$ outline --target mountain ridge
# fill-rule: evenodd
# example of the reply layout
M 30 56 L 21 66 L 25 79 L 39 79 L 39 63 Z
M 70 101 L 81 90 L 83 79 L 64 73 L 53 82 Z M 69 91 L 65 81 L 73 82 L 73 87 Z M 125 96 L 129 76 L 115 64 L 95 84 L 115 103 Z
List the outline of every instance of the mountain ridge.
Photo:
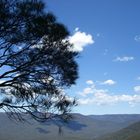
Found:
M 67 124 L 62 123 L 61 121 L 59 122 L 47 121 L 43 123 L 37 122 L 36 121 L 31 119 L 29 120 L 30 124 L 26 123 L 20 123 L 16 122 L 16 123 L 8 119 L 4 113 L 0 113 L 0 123 L 1 121 L 0 130 L 0 136 L 2 140 L 14 140 L 16 139 L 21 140 L 25 140 L 25 136 L 27 140 L 47 140 L 45 139 L 54 140 L 66 140 L 64 139 L 71 140 L 92 140 L 103 135 L 112 133 L 120 130 L 138 121 L 140 121 L 140 114 L 138 115 L 121 115 L 121 117 L 116 115 L 102 116 L 104 115 L 96 116 L 98 115 L 88 116 L 80 114 L 73 114 L 73 120 L 72 120 Z M 62 127 L 62 135 L 58 134 L 59 127 L 58 126 Z M 109 118 L 109 117 L 113 119 L 109 119 Z

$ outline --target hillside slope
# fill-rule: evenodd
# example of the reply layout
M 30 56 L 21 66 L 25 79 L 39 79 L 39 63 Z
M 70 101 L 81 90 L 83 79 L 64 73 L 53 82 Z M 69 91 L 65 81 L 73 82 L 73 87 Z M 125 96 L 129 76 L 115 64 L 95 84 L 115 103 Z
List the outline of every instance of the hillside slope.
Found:
M 57 121 L 48 121 L 44 123 L 40 123 L 35 121 L 30 118 L 28 118 L 29 123 L 20 123 L 14 122 L 8 119 L 6 115 L 4 113 L 0 113 L 0 124 L 1 122 L 0 129 L 0 139 L 3 140 L 16 140 L 14 139 L 21 140 L 47 140 L 45 139 L 52 140 L 93 140 L 93 138 L 96 138 L 100 136 L 115 132 L 137 121 L 138 119 L 140 122 L 140 114 L 136 117 L 132 117 L 131 121 L 128 122 L 128 121 L 130 117 L 129 115 L 127 119 L 127 114 L 123 120 L 123 123 L 118 120 L 118 121 L 110 121 L 104 116 L 102 120 L 97 119 L 98 117 L 97 118 L 93 118 L 79 114 L 74 114 L 74 119 L 69 122 L 69 124 L 65 124 L 61 122 Z M 57 125 L 62 126 L 62 135 L 59 135 L 58 132 L 59 129 Z M 115 120 L 117 117 L 115 118 L 115 114 L 114 117 Z M 122 117 L 123 119 L 123 114 Z
M 137 122 L 131 125 L 116 132 L 111 134 L 106 134 L 108 135 L 103 136 L 100 138 L 94 139 L 97 140 L 140 140 L 140 121 L 138 122 Z

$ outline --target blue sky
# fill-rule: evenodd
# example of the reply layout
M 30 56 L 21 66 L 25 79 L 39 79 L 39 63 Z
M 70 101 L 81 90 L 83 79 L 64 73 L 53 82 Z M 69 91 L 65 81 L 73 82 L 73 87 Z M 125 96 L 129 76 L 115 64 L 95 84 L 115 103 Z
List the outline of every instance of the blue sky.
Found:
M 69 90 L 68 89 L 69 95 L 77 98 L 79 105 L 73 111 L 85 114 L 123 114 L 140 113 L 140 19 L 139 15 L 140 11 L 140 1 L 138 0 L 81 0 L 72 0 L 68 1 L 64 0 L 47 0 L 48 10 L 54 13 L 59 21 L 65 24 L 68 28 L 72 35 L 69 38 L 70 42 L 74 44 L 74 50 L 79 51 L 80 53 L 80 58 L 78 58 L 79 70 L 79 78 L 76 85 Z

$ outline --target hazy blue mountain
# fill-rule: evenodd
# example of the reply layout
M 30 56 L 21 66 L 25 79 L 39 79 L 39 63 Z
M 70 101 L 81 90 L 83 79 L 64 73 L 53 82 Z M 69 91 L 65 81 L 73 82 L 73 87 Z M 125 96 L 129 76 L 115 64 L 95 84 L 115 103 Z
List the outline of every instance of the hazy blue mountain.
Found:
M 129 123 L 133 122 L 132 123 L 135 121 L 135 122 L 139 121 L 140 117 L 140 115 L 138 114 L 113 114 L 111 115 L 89 115 L 88 117 L 98 120 L 103 121 L 109 121 L 119 123 L 126 123 L 127 125 L 127 121 Z
M 131 124 L 131 125 L 116 132 L 109 134 L 106 135 L 99 138 L 93 139 L 94 140 L 140 140 L 140 121 L 138 122 L 137 122 L 133 124 Z
M 74 118 L 74 119 L 69 122 L 68 124 L 64 124 L 63 122 L 57 120 L 55 121 L 48 121 L 44 123 L 40 123 L 35 121 L 30 118 L 26 119 L 31 123 L 19 123 L 12 121 L 7 118 L 6 114 L 2 113 L 0 113 L 0 140 L 51 140 L 93 140 L 93 138 L 96 138 L 100 136 L 115 132 L 120 130 L 136 122 L 136 121 L 140 121 L 140 115 L 105 115 L 97 116 L 99 115 L 90 116 L 86 116 L 79 114 L 73 114 Z M 59 131 L 58 125 L 63 126 L 62 129 L 62 133 L 60 136 L 58 133 L 58 129 Z

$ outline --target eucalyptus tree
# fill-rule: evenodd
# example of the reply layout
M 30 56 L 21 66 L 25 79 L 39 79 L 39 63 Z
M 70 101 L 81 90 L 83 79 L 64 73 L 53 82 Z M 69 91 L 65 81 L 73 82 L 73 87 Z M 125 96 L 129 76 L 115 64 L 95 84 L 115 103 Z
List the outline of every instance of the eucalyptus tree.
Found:
M 45 120 L 50 118 L 59 117 L 66 120 L 70 117 L 71 108 L 76 104 L 74 99 L 68 98 L 64 91 L 73 85 L 78 77 L 78 66 L 75 60 L 79 53 L 72 51 L 72 46 L 68 40 L 69 32 L 65 26 L 57 21 L 55 17 L 52 13 L 46 11 L 45 3 L 40 0 L 0 0 L 0 109 L 4 110 L 7 113 L 12 117 L 19 120 L 23 119 L 22 115 L 25 113 L 29 114 L 35 119 L 41 121 Z

